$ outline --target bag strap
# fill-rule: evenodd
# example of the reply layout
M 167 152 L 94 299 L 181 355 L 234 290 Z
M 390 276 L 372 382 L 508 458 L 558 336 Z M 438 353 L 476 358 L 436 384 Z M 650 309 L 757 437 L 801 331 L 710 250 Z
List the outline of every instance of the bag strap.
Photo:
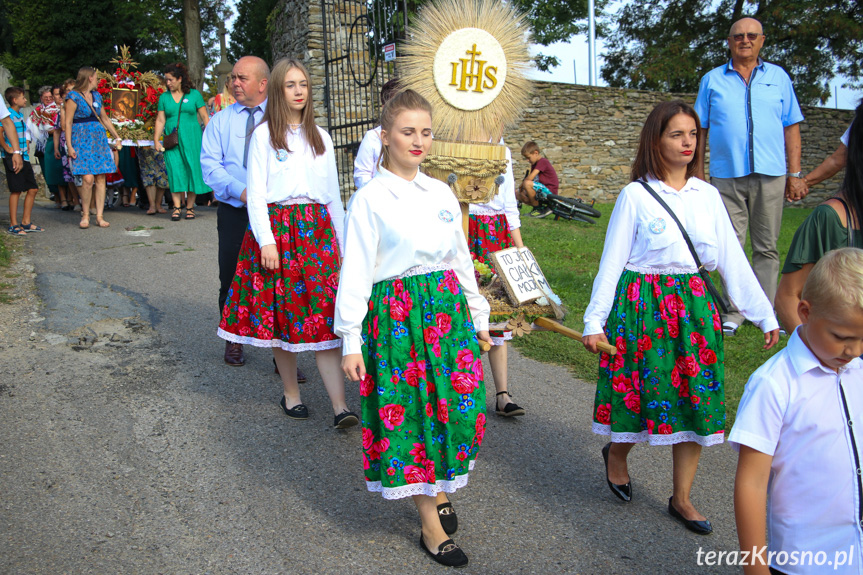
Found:
M 844 209 L 846 217 L 847 243 L 847 247 L 853 247 L 853 238 L 852 223 L 850 211 L 849 207 L 846 201 L 842 198 L 837 196 L 838 197 L 832 198 L 840 202 Z
M 643 180 L 639 180 L 639 182 L 648 192 L 668 213 L 677 225 L 680 230 L 698 269 L 699 274 L 703 270 L 703 266 L 685 228 L 681 223 L 675 214 L 663 199 Z
M 183 101 L 185 97 L 185 94 L 181 94 L 181 99 L 179 103 L 178 114 L 177 125 L 175 131 L 178 134 L 179 127 L 180 123 L 181 113 Z
M 102 120 L 99 114 L 97 114 L 92 104 L 86 100 L 86 98 L 82 92 L 81 96 L 88 105 L 92 114 L 104 129 L 108 130 L 107 129 Z M 91 98 L 95 100 L 95 96 L 93 96 L 91 90 Z

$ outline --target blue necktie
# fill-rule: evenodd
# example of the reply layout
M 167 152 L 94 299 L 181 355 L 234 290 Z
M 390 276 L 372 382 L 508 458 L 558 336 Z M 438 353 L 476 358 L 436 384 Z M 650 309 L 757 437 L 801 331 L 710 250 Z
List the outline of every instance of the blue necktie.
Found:
M 249 108 L 248 107 L 244 109 L 249 115 L 246 124 L 246 128 L 243 159 L 243 167 L 246 168 L 248 156 L 250 140 L 255 124 L 254 116 L 255 112 L 259 111 L 261 107 Z

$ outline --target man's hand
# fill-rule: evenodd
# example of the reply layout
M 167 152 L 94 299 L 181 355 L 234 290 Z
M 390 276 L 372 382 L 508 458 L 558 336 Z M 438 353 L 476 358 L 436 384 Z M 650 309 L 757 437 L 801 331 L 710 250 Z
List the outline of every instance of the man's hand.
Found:
M 786 188 L 785 193 L 786 199 L 790 202 L 797 201 L 804 198 L 809 192 L 808 187 L 803 178 L 789 177 L 786 180 Z
M 16 174 L 20 172 L 23 168 L 24 163 L 23 160 L 23 156 L 20 154 L 12 154 L 12 160 L 13 170 Z
M 244 204 L 247 203 L 247 188 L 246 190 L 245 188 L 241 194 L 240 199 Z

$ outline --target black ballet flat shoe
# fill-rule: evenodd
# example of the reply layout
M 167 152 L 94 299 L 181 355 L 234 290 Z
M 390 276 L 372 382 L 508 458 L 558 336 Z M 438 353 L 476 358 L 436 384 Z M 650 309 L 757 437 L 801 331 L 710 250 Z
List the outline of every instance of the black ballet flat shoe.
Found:
M 426 545 L 421 533 L 419 542 L 422 549 L 436 562 L 445 566 L 458 568 L 467 566 L 469 561 L 465 553 L 456 545 L 452 539 L 445 540 L 440 546 L 437 554 L 432 553 Z
M 303 404 L 299 404 L 289 409 L 286 406 L 286 400 L 284 395 L 281 399 L 280 404 L 285 414 L 290 418 L 297 420 L 304 420 L 308 419 L 309 415 L 307 407 Z
M 688 530 L 701 535 L 708 535 L 712 533 L 712 526 L 709 520 L 699 521 L 686 519 L 673 505 L 673 496 L 669 498 L 668 505 L 668 510 L 670 515 L 684 525 Z
M 337 429 L 346 429 L 354 426 L 359 423 L 359 419 L 355 413 L 346 410 L 339 414 L 335 416 L 334 423 L 334 427 Z
M 624 484 L 613 484 L 608 478 L 608 465 L 609 451 L 612 443 L 608 443 L 601 450 L 605 465 L 605 475 L 607 483 L 610 489 L 618 498 L 627 503 L 631 501 L 632 497 L 632 492 L 631 481 Z
M 437 506 L 438 513 L 441 525 L 444 531 L 448 535 L 452 535 L 456 533 L 458 528 L 458 519 L 455 511 L 450 501 Z

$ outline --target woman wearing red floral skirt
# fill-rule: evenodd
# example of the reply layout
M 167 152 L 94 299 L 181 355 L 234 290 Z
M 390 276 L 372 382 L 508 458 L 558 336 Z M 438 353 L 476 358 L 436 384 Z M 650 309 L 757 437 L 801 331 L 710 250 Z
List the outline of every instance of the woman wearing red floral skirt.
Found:
M 746 317 L 765 332 L 765 350 L 778 342 L 778 325 L 769 301 L 761 289 L 740 246 L 716 188 L 694 177 L 694 161 L 701 141 L 698 116 L 689 104 L 678 101 L 661 103 L 650 113 L 643 129 L 631 176 L 632 182 L 621 191 L 611 216 L 600 266 L 585 315 L 584 346 L 597 354 L 597 342 L 613 342 L 619 353 L 601 355 L 593 424 L 594 433 L 611 436 L 611 442 L 603 448 L 607 482 L 614 495 L 627 502 L 633 497 L 626 459 L 635 442 L 673 446 L 673 494 L 668 503 L 669 513 L 689 530 L 706 535 L 713 527 L 689 500 L 702 447 L 723 442 L 725 421 L 723 338 L 718 305 L 698 271 L 695 261 L 676 222 L 648 189 L 664 201 L 686 230 L 705 269 L 719 271 L 726 283 L 731 298 Z
M 520 217 L 517 205 L 512 167 L 512 157 L 510 149 L 506 148 L 507 169 L 497 195 L 487 204 L 469 204 L 469 223 L 468 242 L 472 258 L 493 268 L 491 253 L 514 246 L 520 249 L 524 247 L 520 231 Z M 525 414 L 525 409 L 513 402 L 508 388 L 507 349 L 507 341 L 512 339 L 512 332 L 503 325 L 491 326 L 490 334 L 495 345 L 489 352 L 489 360 L 496 392 L 495 399 L 495 413 L 503 417 L 521 416 Z
M 280 405 L 288 417 L 301 420 L 308 419 L 308 408 L 302 404 L 296 377 L 296 353 L 315 350 L 317 365 L 333 406 L 336 428 L 346 428 L 358 424 L 358 417 L 348 409 L 345 399 L 343 374 L 340 367 L 340 341 L 333 333 L 334 302 L 338 284 L 344 218 L 332 141 L 327 133 L 315 125 L 310 78 L 302 64 L 294 60 L 281 60 L 275 65 L 269 81 L 267 106 L 261 124 L 254 129 L 248 149 L 247 201 L 250 224 L 241 248 L 235 276 L 226 302 L 218 332 L 219 336 L 232 342 L 272 348 L 285 390 Z
M 489 305 L 479 293 L 461 223 L 459 204 L 447 185 L 417 171 L 431 146 L 431 107 L 425 99 L 409 89 L 387 102 L 381 116 L 383 153 L 376 176 L 353 196 L 348 216 L 346 250 L 336 308 L 336 331 L 344 341 L 342 367 L 351 380 L 361 382 L 363 441 L 363 464 L 367 488 L 390 500 L 412 496 L 422 523 L 419 545 L 438 563 L 455 567 L 467 565 L 468 558 L 449 536 L 458 529 L 456 514 L 446 495 L 466 485 L 485 432 L 485 398 L 482 366 L 477 338 L 488 342 Z

